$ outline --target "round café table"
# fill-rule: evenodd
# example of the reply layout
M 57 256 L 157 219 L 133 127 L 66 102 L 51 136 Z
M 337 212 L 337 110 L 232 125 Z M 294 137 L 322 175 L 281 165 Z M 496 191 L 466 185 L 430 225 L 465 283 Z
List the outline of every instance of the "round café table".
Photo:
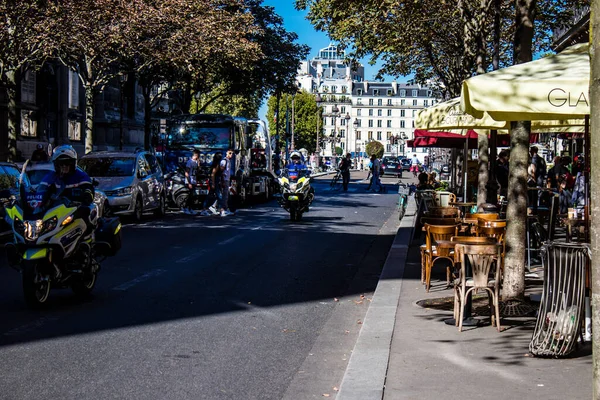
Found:
M 448 204 L 451 206 L 459 207 L 463 213 L 463 217 L 470 212 L 471 207 L 475 206 L 478 203 L 472 202 L 449 202 Z

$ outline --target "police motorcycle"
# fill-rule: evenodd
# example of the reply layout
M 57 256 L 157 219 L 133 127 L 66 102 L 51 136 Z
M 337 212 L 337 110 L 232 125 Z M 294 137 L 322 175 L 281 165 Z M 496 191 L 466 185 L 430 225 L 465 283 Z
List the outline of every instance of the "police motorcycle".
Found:
M 5 205 L 6 220 L 12 228 L 14 241 L 5 245 L 9 265 L 22 274 L 22 284 L 25 300 L 28 306 L 35 308 L 42 306 L 47 302 L 51 288 L 70 288 L 77 296 L 85 296 L 92 292 L 95 285 L 101 262 L 107 257 L 116 255 L 121 247 L 121 225 L 118 218 L 99 218 L 97 208 L 93 202 L 89 207 L 72 201 L 61 195 L 64 187 L 51 196 L 46 192 L 39 193 L 23 184 L 23 179 L 26 163 L 20 178 L 21 195 L 19 202 L 15 199 Z M 86 234 L 87 227 L 85 217 L 97 228 L 90 234 Z
M 293 164 L 286 169 L 282 170 L 278 180 L 281 192 L 281 195 L 278 200 L 282 208 L 289 212 L 291 221 L 299 221 L 303 213 L 309 211 L 309 207 L 312 203 L 314 199 L 314 189 L 311 185 L 310 171 L 305 168 L 294 168 Z M 294 157 L 294 152 L 291 156 Z

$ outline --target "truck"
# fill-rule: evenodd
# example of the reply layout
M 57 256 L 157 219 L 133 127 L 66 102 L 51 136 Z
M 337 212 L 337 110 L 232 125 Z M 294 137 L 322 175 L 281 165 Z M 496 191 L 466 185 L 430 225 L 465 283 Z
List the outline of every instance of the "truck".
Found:
M 163 151 L 163 167 L 167 173 L 179 169 L 184 169 L 187 162 L 192 155 L 193 150 L 198 150 L 200 154 L 197 180 L 198 184 L 197 195 L 206 196 L 209 190 L 210 168 L 214 155 L 219 151 L 224 155 L 228 149 L 233 149 L 235 155 L 232 160 L 232 169 L 230 193 L 238 204 L 243 204 L 251 199 L 258 198 L 269 199 L 274 191 L 276 183 L 275 174 L 273 168 L 273 144 L 265 123 L 258 119 L 249 119 L 221 114 L 190 114 L 174 117 L 168 121 L 167 128 L 166 142 Z

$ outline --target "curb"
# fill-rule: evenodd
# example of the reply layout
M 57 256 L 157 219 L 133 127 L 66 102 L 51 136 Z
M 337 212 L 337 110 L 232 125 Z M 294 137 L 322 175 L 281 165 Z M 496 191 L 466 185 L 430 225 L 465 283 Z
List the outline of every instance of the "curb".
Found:
M 402 221 L 387 257 L 372 301 L 365 317 L 364 322 L 344 375 L 336 399 L 341 400 L 381 400 L 383 397 L 394 327 L 406 260 L 414 226 L 416 206 L 410 195 L 405 216 Z

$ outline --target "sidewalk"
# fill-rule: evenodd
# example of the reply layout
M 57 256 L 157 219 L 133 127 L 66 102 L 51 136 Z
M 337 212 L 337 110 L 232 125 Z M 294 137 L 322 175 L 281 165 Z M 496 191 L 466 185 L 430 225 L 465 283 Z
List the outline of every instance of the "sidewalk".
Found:
M 465 327 L 461 334 L 455 326 L 446 325 L 443 321 L 452 317 L 452 310 L 425 308 L 418 305 L 417 301 L 453 296 L 452 290 L 444 288 L 440 281 L 434 282 L 430 293 L 426 293 L 420 281 L 420 257 L 418 240 L 410 245 L 415 208 L 414 201 L 411 197 L 408 209 L 388 256 L 376 291 L 366 317 L 341 385 L 337 400 L 458 399 L 488 397 L 510 399 L 586 399 L 592 397 L 592 369 L 591 346 L 588 342 L 568 359 L 549 359 L 535 358 L 528 354 L 528 346 L 536 321 L 532 318 L 521 321 L 502 319 L 503 332 L 499 333 L 489 325 L 473 328 Z

